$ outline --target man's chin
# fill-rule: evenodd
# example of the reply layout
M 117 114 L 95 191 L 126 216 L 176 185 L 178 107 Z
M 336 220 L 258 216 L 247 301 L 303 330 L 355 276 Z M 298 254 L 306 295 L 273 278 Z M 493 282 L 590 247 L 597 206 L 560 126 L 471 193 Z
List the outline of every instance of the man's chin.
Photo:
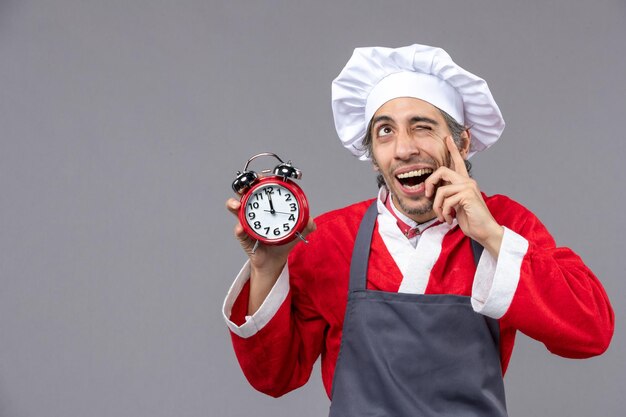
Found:
M 418 199 L 408 199 L 402 198 L 398 201 L 400 210 L 406 215 L 411 218 L 419 222 L 427 221 L 435 217 L 435 214 L 433 210 L 433 205 L 432 200 L 427 199 L 424 195 Z

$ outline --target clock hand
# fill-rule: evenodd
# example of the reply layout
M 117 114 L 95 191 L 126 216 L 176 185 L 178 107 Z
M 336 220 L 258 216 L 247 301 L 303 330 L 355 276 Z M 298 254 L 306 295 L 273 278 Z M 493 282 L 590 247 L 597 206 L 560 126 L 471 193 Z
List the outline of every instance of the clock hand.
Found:
M 294 213 L 292 213 L 284 212 L 272 210 L 263 210 L 266 212 L 270 212 L 272 214 L 278 213 L 279 214 L 283 214 L 290 215 Z
M 272 214 L 274 214 L 277 212 L 274 210 L 273 203 L 271 197 L 271 193 L 268 191 L 266 191 L 266 195 L 267 194 L 270 206 L 270 211 L 268 211 Z M 265 211 L 267 211 L 266 209 Z

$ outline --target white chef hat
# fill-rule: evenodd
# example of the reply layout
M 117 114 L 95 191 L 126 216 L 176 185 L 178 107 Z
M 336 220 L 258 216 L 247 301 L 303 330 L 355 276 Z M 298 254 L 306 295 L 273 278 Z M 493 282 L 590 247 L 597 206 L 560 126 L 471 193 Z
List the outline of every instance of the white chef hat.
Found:
M 368 160 L 367 151 L 362 145 L 368 124 L 375 113 L 383 104 L 392 99 L 400 97 L 412 97 L 426 101 L 444 111 L 461 124 L 470 127 L 472 135 L 471 146 L 468 157 L 487 148 L 497 141 L 503 131 L 505 124 L 500 111 L 485 81 L 454 63 L 449 55 L 443 49 L 416 44 L 396 49 L 380 47 L 356 48 L 352 56 L 337 78 L 332 82 L 332 106 L 336 130 L 343 145 L 361 160 Z

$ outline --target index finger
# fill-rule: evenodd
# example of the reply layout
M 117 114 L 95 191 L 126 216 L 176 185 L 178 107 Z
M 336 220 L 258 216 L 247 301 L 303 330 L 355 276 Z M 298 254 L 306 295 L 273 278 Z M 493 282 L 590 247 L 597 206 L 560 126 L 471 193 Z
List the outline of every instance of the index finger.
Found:
M 454 164 L 454 171 L 466 177 L 469 177 L 465 164 L 465 162 L 459 150 L 453 140 L 452 136 L 448 136 L 446 139 L 446 144 L 450 153 L 452 160 Z
M 234 198 L 229 198 L 226 202 L 226 207 L 232 214 L 237 215 L 240 207 L 241 205 L 240 201 Z

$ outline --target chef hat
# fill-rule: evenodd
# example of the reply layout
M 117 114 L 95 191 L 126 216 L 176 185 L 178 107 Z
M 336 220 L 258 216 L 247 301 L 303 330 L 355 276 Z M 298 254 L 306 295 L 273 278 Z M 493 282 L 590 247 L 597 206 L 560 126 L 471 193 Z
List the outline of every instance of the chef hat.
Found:
M 336 130 L 343 145 L 361 160 L 368 160 L 367 151 L 362 145 L 368 124 L 375 113 L 383 104 L 392 99 L 400 97 L 411 97 L 423 100 L 446 112 L 458 122 L 470 128 L 472 135 L 471 145 L 468 157 L 487 148 L 497 141 L 503 131 L 505 124 L 500 111 L 485 81 L 454 63 L 449 55 L 443 49 L 416 44 L 398 49 L 379 47 L 356 48 L 352 56 L 337 78 L 332 82 L 332 106 Z

